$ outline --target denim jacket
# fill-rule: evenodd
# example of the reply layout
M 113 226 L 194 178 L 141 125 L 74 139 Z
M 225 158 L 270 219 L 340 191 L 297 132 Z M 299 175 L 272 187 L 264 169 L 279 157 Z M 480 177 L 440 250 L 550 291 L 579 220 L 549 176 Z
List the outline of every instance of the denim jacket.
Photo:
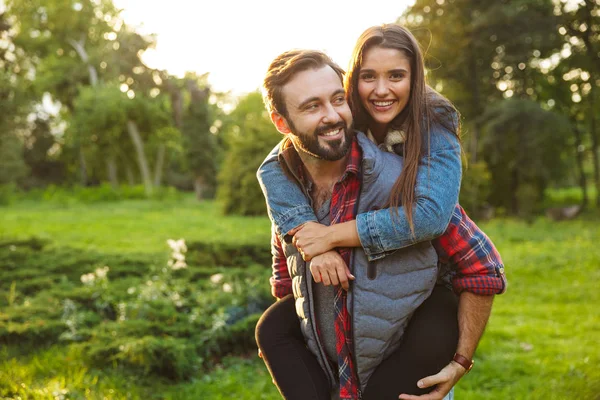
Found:
M 419 166 L 415 189 L 415 203 L 413 211 L 414 237 L 402 207 L 398 208 L 397 217 L 388 209 L 374 210 L 359 214 L 356 219 L 359 238 L 369 261 L 377 260 L 398 249 L 406 247 L 418 242 L 434 239 L 444 233 L 449 223 L 455 206 L 458 202 L 462 170 L 460 145 L 457 137 L 440 125 L 431 125 L 429 147 L 429 151 L 425 151 Z M 257 177 L 266 200 L 269 216 L 281 233 L 286 233 L 304 223 L 317 220 L 309 201 L 298 186 L 287 177 L 278 161 L 279 145 L 277 145 L 262 163 L 257 173 Z

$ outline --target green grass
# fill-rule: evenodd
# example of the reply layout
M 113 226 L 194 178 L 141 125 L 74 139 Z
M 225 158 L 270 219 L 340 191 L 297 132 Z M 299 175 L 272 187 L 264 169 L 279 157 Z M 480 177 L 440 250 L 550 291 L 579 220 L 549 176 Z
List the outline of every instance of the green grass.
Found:
M 497 297 L 489 325 L 475 357 L 476 367 L 456 386 L 457 399 L 571 399 L 598 400 L 600 391 L 600 254 L 597 243 L 600 238 L 600 215 L 588 212 L 577 220 L 557 223 L 540 217 L 531 224 L 510 219 L 494 220 L 480 225 L 497 245 L 503 257 L 509 282 L 507 293 Z M 52 264 L 47 266 L 48 276 L 23 275 L 16 283 L 16 303 L 25 301 L 17 294 L 25 287 L 59 290 L 65 278 L 61 278 L 70 264 L 77 264 L 74 275 L 90 269 L 95 264 L 85 259 L 95 254 L 109 254 L 117 261 L 123 253 L 123 285 L 135 271 L 128 260 L 144 260 L 156 254 L 164 255 L 166 238 L 181 238 L 200 243 L 252 244 L 261 245 L 269 242 L 269 227 L 266 218 L 221 217 L 214 202 L 197 203 L 188 197 L 181 201 L 128 201 L 111 203 L 75 204 L 68 207 L 27 202 L 0 209 L 0 242 L 33 236 L 51 241 L 41 254 Z M 280 399 L 261 360 L 253 353 L 222 360 L 217 367 L 187 381 L 173 382 L 154 377 L 145 377 L 118 365 L 93 366 L 78 348 L 58 342 L 46 347 L 27 345 L 3 345 L 0 351 L 0 399 L 9 394 L 29 399 Z M 10 259 L 0 260 L 11 267 L 0 266 L 0 318 L 7 310 L 11 284 L 5 280 L 19 271 L 20 263 Z M 42 268 L 43 260 L 21 259 L 22 263 Z
M 0 207 L 0 239 L 26 239 L 33 236 L 64 246 L 75 247 L 79 249 L 129 253 L 153 253 L 163 250 L 167 239 L 184 238 L 190 242 L 252 244 L 269 243 L 270 235 L 270 227 L 267 217 L 231 217 L 223 218 L 218 207 L 212 201 L 198 202 L 191 196 L 187 196 L 181 201 L 134 200 L 121 202 L 86 204 L 77 203 L 67 206 L 28 201 L 8 207 Z

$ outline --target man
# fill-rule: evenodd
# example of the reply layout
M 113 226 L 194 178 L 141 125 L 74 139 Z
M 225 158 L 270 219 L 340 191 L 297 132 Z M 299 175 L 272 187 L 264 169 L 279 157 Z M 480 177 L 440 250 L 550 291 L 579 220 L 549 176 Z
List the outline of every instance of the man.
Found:
M 290 360 L 280 362 L 265 354 L 265 361 L 284 396 L 289 396 L 281 387 L 287 385 L 307 392 L 297 398 L 325 398 L 331 386 L 339 385 L 339 398 L 360 398 L 363 390 L 368 397 L 373 391 L 368 383 L 382 380 L 377 376 L 391 376 L 381 369 L 402 350 L 401 338 L 411 315 L 432 293 L 437 273 L 437 255 L 429 242 L 402 249 L 379 261 L 369 263 L 361 249 L 356 250 L 352 259 L 350 249 L 328 252 L 313 259 L 308 267 L 288 237 L 283 237 L 273 226 L 274 276 L 271 280 L 276 298 L 283 298 L 293 286 L 296 311 L 301 320 L 302 336 L 307 346 L 286 346 L 284 353 L 297 356 L 301 363 L 293 370 L 282 374 Z M 398 157 L 377 151 L 376 146 L 361 134 L 355 136 L 351 128 L 352 118 L 342 86 L 342 70 L 323 53 L 295 51 L 282 54 L 272 64 L 266 82 L 272 120 L 279 131 L 289 139 L 282 146 L 280 161 L 310 199 L 320 222 L 326 224 L 344 222 L 369 209 L 383 207 L 401 167 Z M 491 310 L 493 296 L 481 296 L 466 292 L 461 294 L 458 311 L 460 331 L 458 342 L 461 355 L 436 374 L 420 380 L 418 386 L 422 388 L 437 387 L 425 399 L 441 399 L 466 372 Z M 347 294 L 340 286 L 336 288 L 316 283 L 327 276 L 338 276 L 341 286 L 348 287 L 347 279 L 354 280 Z M 262 332 L 259 324 L 256 337 L 261 349 L 267 345 Z M 293 313 L 288 306 L 288 312 L 278 311 L 277 317 L 283 319 Z M 294 387 L 294 380 L 308 380 Z M 284 309 L 276 303 L 271 309 Z M 402 395 L 405 400 L 418 396 Z M 297 377 L 302 369 L 305 373 L 301 379 Z

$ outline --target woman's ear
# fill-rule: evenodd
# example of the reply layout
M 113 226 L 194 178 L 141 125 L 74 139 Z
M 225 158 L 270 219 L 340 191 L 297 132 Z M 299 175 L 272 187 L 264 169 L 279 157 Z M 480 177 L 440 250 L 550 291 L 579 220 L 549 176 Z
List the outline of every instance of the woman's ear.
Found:
M 270 116 L 271 120 L 279 132 L 285 135 L 291 133 L 291 131 L 285 118 L 280 114 L 276 112 L 271 112 Z

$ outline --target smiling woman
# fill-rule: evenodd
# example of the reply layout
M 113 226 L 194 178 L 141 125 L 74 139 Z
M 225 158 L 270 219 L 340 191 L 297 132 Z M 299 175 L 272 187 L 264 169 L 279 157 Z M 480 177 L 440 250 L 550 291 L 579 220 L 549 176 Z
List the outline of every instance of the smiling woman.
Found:
M 371 132 L 378 142 L 382 142 L 386 135 L 388 126 L 401 111 L 405 109 L 410 96 L 411 83 L 411 72 L 410 61 L 401 51 L 394 49 L 376 47 L 365 54 L 358 81 L 358 92 L 362 103 L 372 119 L 370 127 Z

